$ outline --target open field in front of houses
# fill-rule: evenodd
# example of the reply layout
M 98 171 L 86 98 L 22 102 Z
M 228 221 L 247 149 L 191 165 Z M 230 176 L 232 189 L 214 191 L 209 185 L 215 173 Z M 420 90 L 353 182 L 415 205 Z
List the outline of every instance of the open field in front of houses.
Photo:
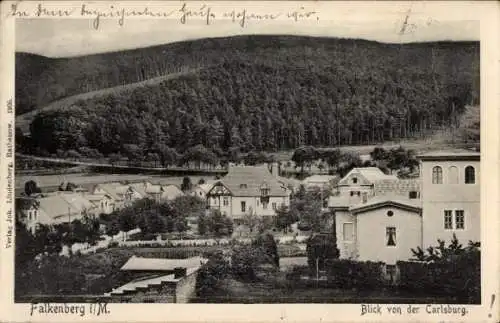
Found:
M 209 303 L 267 304 L 288 303 L 351 303 L 356 304 L 367 303 L 374 304 L 378 303 L 387 304 L 424 304 L 429 303 L 452 304 L 456 301 L 446 297 L 440 297 L 429 295 L 423 295 L 419 296 L 406 292 L 394 289 L 363 291 L 347 289 L 338 289 L 321 286 L 321 281 L 318 287 L 314 281 L 308 286 L 295 286 L 294 282 L 289 281 L 284 277 L 285 273 L 282 272 L 263 281 L 255 282 L 242 282 L 231 277 L 226 278 L 215 292 L 209 299 Z

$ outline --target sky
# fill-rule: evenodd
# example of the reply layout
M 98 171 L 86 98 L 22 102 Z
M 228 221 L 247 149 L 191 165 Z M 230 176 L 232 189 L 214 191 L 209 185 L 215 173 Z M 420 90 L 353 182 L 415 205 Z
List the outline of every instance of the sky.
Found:
M 16 51 L 33 53 L 51 57 L 67 57 L 144 47 L 179 41 L 209 37 L 217 37 L 248 34 L 279 34 L 352 38 L 359 38 L 391 43 L 448 40 L 479 40 L 479 22 L 472 20 L 456 20 L 456 14 L 453 21 L 449 19 L 451 13 L 432 11 L 432 15 L 405 7 L 391 6 L 390 10 L 386 9 L 375 15 L 368 12 L 357 11 L 353 15 L 351 7 L 338 7 L 333 14 L 320 6 L 314 7 L 301 9 L 302 12 L 316 11 L 307 19 L 296 22 L 291 19 L 277 19 L 273 21 L 252 21 L 249 17 L 244 27 L 227 19 L 216 19 L 208 26 L 203 19 L 192 19 L 184 24 L 179 23 L 179 15 L 171 18 L 150 19 L 126 17 L 122 26 L 118 22 L 118 18 L 100 19 L 98 29 L 94 28 L 95 18 L 65 19 L 50 19 L 30 18 L 16 19 Z M 405 32 L 401 35 L 401 29 L 409 11 L 410 13 Z M 226 9 L 214 7 L 213 13 L 221 16 Z M 292 7 L 279 8 L 280 12 L 289 13 Z M 255 6 L 247 10 L 261 13 L 265 13 Z M 102 12 L 108 12 L 104 6 Z

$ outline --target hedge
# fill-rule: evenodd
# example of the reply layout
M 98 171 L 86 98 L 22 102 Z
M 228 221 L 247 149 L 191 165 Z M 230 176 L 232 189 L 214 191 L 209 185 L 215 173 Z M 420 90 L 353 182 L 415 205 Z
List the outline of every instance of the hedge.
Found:
M 480 254 L 476 253 L 473 254 L 465 254 L 453 257 L 452 259 L 432 262 L 411 262 L 401 261 L 397 263 L 400 273 L 400 288 L 416 293 L 431 293 L 434 295 L 455 297 L 458 303 L 466 303 L 479 304 L 481 300 L 481 295 L 480 291 L 481 281 Z
M 355 288 L 361 290 L 370 290 L 380 288 L 386 285 L 386 282 L 383 275 L 383 270 L 384 264 L 381 262 L 375 262 L 365 261 L 367 262 L 339 259 L 328 259 L 325 263 L 325 268 L 327 276 L 328 286 L 335 288 L 350 289 Z

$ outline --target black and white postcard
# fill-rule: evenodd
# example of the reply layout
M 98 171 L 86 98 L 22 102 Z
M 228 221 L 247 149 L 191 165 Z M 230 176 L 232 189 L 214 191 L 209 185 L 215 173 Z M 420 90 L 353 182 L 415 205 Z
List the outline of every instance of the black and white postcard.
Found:
M 500 6 L 495 2 L 429 2 L 155 1 L 149 2 L 14 1 L 2 3 L 1 38 L 1 234 L 2 322 L 110 321 L 225 321 L 229 322 L 438 321 L 491 322 L 499 321 L 499 166 L 498 123 Z

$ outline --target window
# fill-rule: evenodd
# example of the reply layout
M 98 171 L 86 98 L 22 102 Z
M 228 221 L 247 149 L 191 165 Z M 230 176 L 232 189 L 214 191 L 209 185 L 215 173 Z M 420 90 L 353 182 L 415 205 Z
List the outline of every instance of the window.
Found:
M 387 213 L 388 218 L 389 217 L 392 217 L 394 215 L 393 211 L 389 210 Z
M 457 184 L 459 183 L 459 179 L 458 168 L 455 166 L 450 166 L 448 172 L 448 183 L 451 184 Z
M 435 166 L 432 170 L 432 183 L 435 184 L 441 184 L 443 183 L 443 179 L 442 168 L 439 166 Z
M 475 184 L 475 171 L 474 167 L 470 166 L 467 166 L 465 169 L 465 184 Z
M 32 211 L 29 211 L 28 214 L 28 220 L 30 220 L 31 222 L 32 218 Z
M 357 195 L 358 196 L 360 196 L 360 192 L 358 190 Z
M 343 223 L 343 240 L 346 241 L 353 241 L 354 230 L 353 229 L 353 223 Z
M 409 199 L 417 199 L 418 197 L 418 192 L 416 191 L 410 191 L 409 194 Z
M 444 213 L 444 228 L 450 230 L 452 229 L 463 230 L 465 229 L 465 219 L 464 210 L 455 210 L 455 217 L 453 220 L 453 211 L 451 210 L 445 210 Z
M 228 197 L 224 197 L 223 200 L 223 204 L 224 206 L 228 206 L 229 202 Z
M 453 227 L 452 211 L 450 210 L 445 210 L 444 213 L 444 228 L 447 229 L 452 229 Z
M 464 216 L 464 211 L 462 210 L 456 210 L 455 213 L 455 228 L 458 229 L 463 230 L 465 225 Z
M 261 192 L 261 196 L 265 197 L 269 196 L 270 191 L 270 187 L 266 184 L 268 183 L 263 183 L 260 188 Z
M 387 245 L 388 246 L 396 246 L 396 228 L 394 227 L 386 227 Z
M 277 209 L 277 205 L 276 202 L 273 202 L 272 205 L 272 209 L 275 210 Z
M 263 208 L 263 209 L 267 209 L 268 207 L 268 202 L 262 202 Z
M 356 184 L 358 180 L 355 176 L 352 180 L 352 183 L 355 184 Z
M 241 203 L 241 212 L 246 212 L 246 203 L 247 202 L 243 201 Z
M 240 188 L 247 188 L 247 184 L 240 184 Z
M 354 194 L 354 192 L 352 190 L 350 193 L 350 196 L 353 196 Z

